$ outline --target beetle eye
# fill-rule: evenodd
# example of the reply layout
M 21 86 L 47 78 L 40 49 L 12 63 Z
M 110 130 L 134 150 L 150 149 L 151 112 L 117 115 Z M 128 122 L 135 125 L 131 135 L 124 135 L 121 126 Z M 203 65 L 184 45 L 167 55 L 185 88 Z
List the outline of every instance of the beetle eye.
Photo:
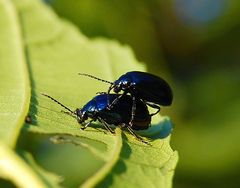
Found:
M 81 118 L 83 121 L 87 119 L 87 114 L 86 113 L 82 113 Z
M 129 87 L 131 84 L 131 82 L 127 82 L 126 85 Z
M 77 116 L 81 116 L 82 113 L 80 108 L 77 108 L 74 112 Z
M 117 85 L 118 86 L 115 86 L 113 90 L 114 90 L 115 93 L 119 93 L 121 90 L 121 86 Z

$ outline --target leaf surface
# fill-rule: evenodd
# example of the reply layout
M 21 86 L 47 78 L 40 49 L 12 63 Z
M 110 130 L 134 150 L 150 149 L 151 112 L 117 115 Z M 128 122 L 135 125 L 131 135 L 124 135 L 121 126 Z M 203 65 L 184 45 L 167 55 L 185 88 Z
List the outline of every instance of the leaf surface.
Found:
M 10 180 L 16 185 L 19 187 L 32 188 L 32 187 L 39 188 L 43 188 L 52 187 L 56 188 L 59 187 L 58 184 L 60 180 L 60 178 L 55 175 L 45 171 L 41 167 L 37 166 L 34 161 L 30 154 L 28 154 L 24 153 L 25 157 L 25 160 L 24 160 L 20 157 L 12 150 L 4 144 L 0 142 L 0 176 L 3 178 Z M 25 161 L 26 159 L 28 162 Z
M 18 21 L 18 17 L 16 13 L 14 5 L 10 1 L 4 0 L 0 0 L 0 45 L 0 89 L 0 140 L 11 147 L 14 147 L 18 136 L 28 111 L 30 100 L 30 90 L 29 79 L 24 52 L 23 43 L 21 35 L 21 29 Z
M 82 106 L 92 98 L 100 91 L 107 91 L 109 86 L 104 83 L 84 77 L 80 77 L 77 73 L 88 73 L 107 80 L 112 81 L 116 79 L 122 74 L 131 70 L 136 70 L 145 71 L 144 65 L 138 62 L 134 56 L 132 50 L 127 46 L 120 44 L 116 41 L 98 38 L 99 39 L 88 39 L 75 27 L 67 21 L 58 18 L 53 11 L 38 1 L 24 0 L 14 0 L 25 46 L 25 55 L 31 81 L 31 85 L 30 124 L 25 124 L 25 130 L 43 134 L 61 134 L 75 136 L 69 139 L 73 142 L 79 142 L 79 146 L 85 147 L 87 149 L 100 160 L 104 162 L 104 165 L 82 184 L 82 187 L 109 186 L 107 187 L 130 187 L 134 186 L 143 187 L 171 187 L 172 178 L 178 157 L 177 153 L 170 148 L 169 141 L 170 137 L 163 139 L 159 139 L 160 135 L 166 134 L 165 138 L 171 132 L 171 123 L 169 119 L 156 116 L 152 121 L 154 125 L 148 130 L 140 133 L 142 136 L 147 135 L 151 140 L 151 146 L 146 145 L 138 141 L 126 131 L 122 131 L 117 127 L 115 135 L 110 134 L 99 124 L 95 124 L 84 131 L 79 130 L 80 126 L 75 119 L 61 112 L 62 108 L 57 104 L 40 94 L 43 93 L 49 94 L 73 110 Z M 81 161 L 76 165 L 81 166 Z M 100 145 L 105 147 L 96 147 Z

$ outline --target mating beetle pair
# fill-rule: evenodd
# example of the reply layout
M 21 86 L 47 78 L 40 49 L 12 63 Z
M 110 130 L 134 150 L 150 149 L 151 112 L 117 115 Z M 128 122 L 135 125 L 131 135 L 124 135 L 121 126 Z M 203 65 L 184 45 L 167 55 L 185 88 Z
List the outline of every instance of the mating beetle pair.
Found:
M 133 71 L 122 75 L 119 79 L 114 82 L 110 82 L 96 77 L 88 74 L 79 74 L 86 76 L 111 84 L 107 92 L 96 96 L 80 109 L 73 111 L 59 102 L 55 99 L 48 95 L 44 94 L 43 95 L 49 98 L 57 103 L 63 107 L 70 112 L 70 114 L 77 118 L 78 122 L 85 125 L 81 128 L 84 129 L 92 122 L 97 120 L 103 124 L 108 131 L 114 133 L 108 124 L 112 124 L 116 126 L 126 127 L 132 135 L 143 142 L 142 138 L 135 134 L 133 130 L 141 130 L 148 129 L 150 125 L 151 121 L 151 117 L 160 111 L 160 105 L 166 106 L 171 105 L 173 96 L 172 91 L 168 83 L 161 78 L 151 74 L 143 72 Z M 150 115 L 148 110 L 147 105 L 158 110 L 156 112 Z M 89 118 L 92 119 L 87 123 L 84 122 Z M 116 94 L 110 94 L 112 89 Z M 122 94 L 118 94 L 120 91 L 124 91 Z
M 115 132 L 108 126 L 111 124 L 125 128 L 127 128 L 131 134 L 135 136 L 139 140 L 146 143 L 142 138 L 135 134 L 133 130 L 142 130 L 147 129 L 150 125 L 151 121 L 151 117 L 147 108 L 145 104 L 140 100 L 135 101 L 137 106 L 135 115 L 132 127 L 129 124 L 131 117 L 132 98 L 128 95 L 124 96 L 119 99 L 119 102 L 110 109 L 107 109 L 108 101 L 112 102 L 120 96 L 117 94 L 101 94 L 96 96 L 81 108 L 79 108 L 74 111 L 71 110 L 67 107 L 55 99 L 48 95 L 44 94 L 43 95 L 56 102 L 70 112 L 70 115 L 74 116 L 80 124 L 85 125 L 81 129 L 83 130 L 89 126 L 92 122 L 97 120 L 103 124 L 106 129 L 112 133 Z M 89 122 L 85 123 L 88 118 L 92 119 Z

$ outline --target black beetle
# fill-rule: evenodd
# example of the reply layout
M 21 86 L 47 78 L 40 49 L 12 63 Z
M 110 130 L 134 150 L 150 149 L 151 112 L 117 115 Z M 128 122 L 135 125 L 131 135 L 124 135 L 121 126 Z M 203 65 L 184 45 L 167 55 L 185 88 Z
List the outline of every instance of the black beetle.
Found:
M 104 80 L 88 74 L 83 73 L 79 73 L 79 75 L 83 75 L 111 84 L 109 88 L 107 93 L 109 94 L 112 89 L 116 94 L 123 90 L 123 94 L 118 96 L 115 100 L 109 102 L 108 108 L 110 109 L 117 104 L 120 98 L 128 93 L 131 95 L 133 101 L 132 110 L 132 114 L 131 118 L 130 123 L 131 124 L 135 117 L 136 105 L 136 100 L 141 99 L 144 103 L 153 108 L 157 109 L 156 113 L 150 114 L 151 116 L 156 114 L 161 110 L 159 105 L 166 106 L 171 105 L 173 98 L 173 94 L 171 88 L 167 82 L 163 79 L 159 77 L 149 73 L 137 71 L 131 71 L 119 77 L 116 81 L 112 82 Z
M 110 123 L 116 126 L 125 127 L 129 130 L 130 133 L 143 142 L 148 143 L 141 138 L 141 137 L 136 134 L 133 130 L 140 130 L 149 129 L 151 121 L 151 116 L 146 105 L 140 100 L 135 100 L 137 108 L 135 112 L 135 117 L 130 127 L 129 123 L 131 119 L 132 98 L 128 94 L 120 98 L 119 97 L 119 94 L 101 94 L 96 96 L 81 108 L 79 108 L 74 111 L 71 110 L 67 107 L 55 99 L 48 95 L 42 94 L 47 97 L 54 101 L 63 107 L 70 112 L 70 115 L 74 116 L 80 124 L 85 124 L 81 129 L 83 130 L 88 127 L 88 125 L 92 122 L 97 120 L 103 124 L 106 129 L 112 133 L 115 133 L 109 126 Z M 117 98 L 120 100 L 110 109 L 107 108 L 108 102 L 113 102 Z M 92 119 L 89 122 L 85 123 L 88 118 Z

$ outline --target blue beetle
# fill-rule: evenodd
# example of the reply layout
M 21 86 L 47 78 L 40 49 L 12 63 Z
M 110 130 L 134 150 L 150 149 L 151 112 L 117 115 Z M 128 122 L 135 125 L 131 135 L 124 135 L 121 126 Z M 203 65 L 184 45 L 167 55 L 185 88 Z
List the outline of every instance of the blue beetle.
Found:
M 133 101 L 130 124 L 132 124 L 135 117 L 136 105 L 136 100 L 139 99 L 143 101 L 147 105 L 158 110 L 150 116 L 157 114 L 160 110 L 160 105 L 164 106 L 168 106 L 172 104 L 173 94 L 171 88 L 167 82 L 163 79 L 159 77 L 149 73 L 137 71 L 131 71 L 119 77 L 116 81 L 112 82 L 104 80 L 88 74 L 83 73 L 79 73 L 79 75 L 83 75 L 111 84 L 109 88 L 107 93 L 109 94 L 112 90 L 116 93 L 122 91 L 124 92 L 111 102 L 110 100 L 108 108 L 110 109 L 119 102 L 120 98 L 124 96 L 129 93 L 131 96 Z
M 136 100 L 136 105 L 137 107 L 132 125 L 129 124 L 131 117 L 132 99 L 128 94 L 120 98 L 118 94 L 101 94 L 96 96 L 81 108 L 79 108 L 74 111 L 71 110 L 67 107 L 52 97 L 45 94 L 41 94 L 49 98 L 63 107 L 70 112 L 69 114 L 75 117 L 79 123 L 85 125 L 81 129 L 83 130 L 89 126 L 92 122 L 97 120 L 103 124 L 106 129 L 112 133 L 115 132 L 108 126 L 111 124 L 125 128 L 127 128 L 131 134 L 135 136 L 138 139 L 145 143 L 148 143 L 145 141 L 132 130 L 140 130 L 149 129 L 151 121 L 151 116 L 146 105 L 140 100 Z M 117 97 L 120 101 L 110 109 L 108 109 L 108 101 L 113 102 Z M 86 123 L 85 123 L 88 119 L 92 119 Z

